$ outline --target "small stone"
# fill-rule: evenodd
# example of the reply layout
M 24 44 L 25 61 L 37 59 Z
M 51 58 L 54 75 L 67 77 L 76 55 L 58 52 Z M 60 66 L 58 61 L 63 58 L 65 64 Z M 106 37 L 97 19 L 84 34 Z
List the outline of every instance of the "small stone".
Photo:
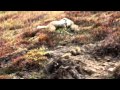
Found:
M 103 66 L 107 66 L 108 64 L 109 63 L 104 63 Z
M 76 49 L 75 51 L 74 49 L 70 51 L 72 55 L 76 55 Z
M 109 68 L 108 71 L 113 72 L 114 70 L 114 68 Z
M 69 59 L 69 58 L 71 55 L 71 53 L 67 53 L 63 55 L 62 58 Z
M 78 53 L 82 52 L 81 51 L 80 47 L 76 47 L 77 54 Z
M 45 56 L 50 57 L 54 56 L 53 55 L 53 51 L 48 51 L 45 55 Z
M 76 47 L 70 51 L 72 55 L 78 55 L 82 52 L 81 51 L 80 47 Z
M 108 61 L 112 60 L 111 59 L 111 57 L 109 56 L 105 56 L 104 59 Z

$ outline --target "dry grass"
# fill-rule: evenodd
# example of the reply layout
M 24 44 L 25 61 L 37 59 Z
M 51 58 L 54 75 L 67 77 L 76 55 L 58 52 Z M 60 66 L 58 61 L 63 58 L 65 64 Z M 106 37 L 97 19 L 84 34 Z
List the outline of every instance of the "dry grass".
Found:
M 106 55 L 119 56 L 120 50 L 120 23 L 120 11 L 7 11 L 3 12 L 0 12 L 0 57 L 4 57 L 16 51 L 20 48 L 25 48 L 32 52 L 32 56 L 31 53 L 27 53 L 24 55 L 30 56 L 31 54 L 32 59 L 33 59 L 35 55 L 38 60 L 39 56 L 39 50 L 36 49 L 37 48 L 44 46 L 48 47 L 50 49 L 55 47 L 61 43 L 68 42 L 66 43 L 83 44 L 94 43 L 99 42 L 103 40 L 101 47 L 99 47 L 95 50 L 96 54 L 99 54 L 99 56 Z M 80 30 L 76 33 L 72 32 L 64 32 L 60 33 L 59 30 L 63 31 L 63 29 L 58 29 L 57 31 L 53 32 L 44 29 L 39 31 L 34 28 L 39 25 L 46 25 L 50 22 L 54 20 L 58 20 L 62 18 L 67 17 L 75 22 L 75 24 L 79 25 Z M 38 63 L 36 63 L 30 58 L 24 58 L 18 55 L 16 59 L 10 60 L 12 64 L 8 67 L 8 71 L 9 73 L 12 69 L 14 71 L 18 70 L 22 70 L 25 68 L 34 69 L 39 67 Z M 35 52 L 35 53 L 31 51 L 35 49 Z M 0 76 L 0 78 L 4 78 L 4 76 Z M 19 67 L 17 68 L 14 70 L 15 67 Z M 5 78 L 7 78 L 6 75 Z
M 38 43 L 47 44 L 51 46 L 54 46 L 54 44 L 57 40 L 54 39 L 58 39 L 59 36 L 64 38 L 67 39 L 63 41 L 67 41 L 69 37 L 67 38 L 62 36 L 62 33 L 61 35 L 57 34 L 58 36 L 58 37 L 56 37 L 56 33 L 46 32 L 41 31 L 41 32 L 35 30 L 34 28 L 38 25 L 44 25 L 48 23 L 53 20 L 57 20 L 64 17 L 67 17 L 71 19 L 77 24 L 79 25 L 80 29 L 80 30 L 79 34 L 75 35 L 73 41 L 75 41 L 79 43 L 79 41 L 82 42 L 86 42 L 84 43 L 90 42 L 88 43 L 92 42 L 91 40 L 97 41 L 104 40 L 107 36 L 108 34 L 113 32 L 114 30 L 119 29 L 120 16 L 120 12 L 119 11 L 113 12 L 115 11 L 104 11 L 106 12 L 100 11 L 98 12 L 90 11 L 52 11 L 8 11 L 4 12 L 1 12 L 0 15 L 0 31 L 1 45 L 3 45 L 3 43 L 8 42 L 12 45 L 15 46 L 15 45 L 18 46 L 23 44 L 27 46 L 23 46 L 25 47 L 31 45 L 29 44 Z M 62 40 L 64 39 L 60 39 Z
M 57 20 L 64 17 L 67 17 L 71 19 L 77 24 L 79 25 L 80 29 L 79 34 L 73 36 L 73 42 L 82 43 L 90 43 L 94 41 L 98 41 L 103 40 L 111 33 L 115 31 L 117 29 L 119 29 L 120 16 L 120 12 L 119 11 L 113 12 L 115 11 L 108 11 L 104 12 L 102 11 L 98 12 L 88 11 L 89 12 L 81 11 L 26 11 L 7 11 L 5 12 L 1 12 L 0 15 L 0 35 L 1 33 L 0 39 L 1 39 L 0 43 L 2 47 L 2 51 L 4 50 L 3 43 L 8 43 L 8 41 L 10 45 L 16 47 L 23 47 L 27 48 L 31 45 L 33 44 L 34 45 L 36 44 L 41 45 L 39 44 L 45 45 L 46 43 L 46 45 L 54 47 L 56 44 L 57 46 L 57 41 L 62 40 L 67 41 L 70 37 L 61 35 L 56 33 L 51 32 L 47 32 L 50 30 L 45 31 L 45 30 L 38 31 L 34 29 L 37 25 L 44 25 L 48 23 L 53 20 Z M 9 46 L 5 46 L 8 48 L 9 48 Z M 3 54 L 0 55 L 4 55 L 4 52 Z M 63 39 L 58 39 L 61 38 Z
M 12 79 L 13 77 L 9 75 L 0 75 L 0 79 Z
M 3 45 L 1 45 L 0 49 L 1 53 L 0 51 L 0 57 L 4 56 L 11 53 L 15 51 L 13 47 L 11 45 L 7 44 Z

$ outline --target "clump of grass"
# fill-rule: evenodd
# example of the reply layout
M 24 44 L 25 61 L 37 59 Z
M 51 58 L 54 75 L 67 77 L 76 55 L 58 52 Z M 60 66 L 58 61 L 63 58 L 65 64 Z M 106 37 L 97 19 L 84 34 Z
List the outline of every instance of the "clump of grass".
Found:
M 109 34 L 110 33 L 113 31 L 109 28 L 105 27 L 98 27 L 98 28 L 91 30 L 92 37 L 94 41 L 100 41 L 105 39 L 105 36 L 106 38 Z
M 40 65 L 36 62 L 32 61 L 34 60 L 30 60 L 26 59 L 24 56 L 19 56 L 19 57 L 12 59 L 12 61 L 10 65 L 5 68 L 4 67 L 4 71 L 6 74 L 10 74 L 18 71 L 22 71 L 27 70 L 28 71 L 35 70 L 39 70 L 40 69 Z
M 23 24 L 20 20 L 15 20 L 9 19 L 11 20 L 4 21 L 2 25 L 3 25 L 4 29 L 12 30 L 22 28 L 24 26 L 24 22 Z
M 56 33 L 64 35 L 71 35 L 72 33 L 71 34 L 72 30 L 71 32 L 70 28 L 58 28 L 56 31 Z
M 34 37 L 38 31 L 34 30 L 27 30 L 21 34 L 21 37 L 24 38 Z
M 45 56 L 47 53 L 44 47 L 36 49 L 34 49 L 29 51 L 25 56 L 26 59 L 28 59 L 36 61 L 42 61 L 47 60 L 47 57 Z
M 92 39 L 90 35 L 88 34 L 84 34 L 82 35 L 81 33 L 80 35 L 76 35 L 72 40 L 72 43 L 81 44 L 81 45 L 91 43 L 92 41 Z
M 6 40 L 2 38 L 0 38 L 0 47 L 1 47 L 6 44 Z
M 13 12 L 9 11 L 2 11 L 2 13 L 0 15 L 0 22 L 2 22 L 6 21 L 11 18 L 19 12 L 15 11 L 11 11 Z M 3 25 L 3 23 L 0 24 L 1 25 Z
M 22 70 L 23 68 L 23 64 L 22 63 L 25 59 L 22 57 L 18 57 L 14 59 L 13 59 L 11 63 L 8 67 L 6 67 L 4 71 L 6 71 L 4 72 L 9 74 L 15 72 L 19 70 Z
M 16 38 L 17 33 L 18 32 L 14 31 L 5 30 L 1 36 L 5 41 L 10 43 L 14 42 L 14 41 Z
M 31 44 L 31 42 L 27 40 L 23 40 L 25 39 L 17 41 L 15 43 L 15 47 L 17 47 L 28 48 Z
M 36 43 L 39 43 L 41 45 L 45 45 L 49 47 L 54 47 L 58 44 L 61 39 L 60 35 L 58 33 L 54 32 L 50 32 L 49 30 L 44 30 L 44 29 L 40 31 L 38 31 L 40 32 L 35 35 L 38 37 L 38 42 Z
M 92 17 L 90 16 L 92 15 L 90 11 L 87 12 L 83 11 L 66 11 L 65 13 L 67 18 L 69 18 L 75 22 L 75 24 L 85 26 L 89 26 L 94 24 L 94 22 L 88 18 Z
M 48 59 L 47 54 L 48 54 L 47 50 L 43 47 L 40 48 L 36 49 L 34 49 L 30 50 L 25 56 L 25 59 L 29 60 L 33 60 L 32 61 L 37 63 L 42 67 L 43 67 L 48 63 Z
M 116 31 L 108 35 L 103 41 L 102 43 L 101 41 L 101 46 L 95 49 L 95 54 L 99 56 L 109 56 L 116 57 L 120 58 L 120 31 L 118 31 L 120 30 Z
M 15 51 L 13 47 L 11 45 L 7 44 L 6 44 L 1 47 L 0 48 L 0 57 L 4 56 L 11 53 Z
M 0 14 L 3 14 L 7 11 L 0 11 Z
M 8 75 L 0 75 L 0 79 L 12 79 L 12 76 Z

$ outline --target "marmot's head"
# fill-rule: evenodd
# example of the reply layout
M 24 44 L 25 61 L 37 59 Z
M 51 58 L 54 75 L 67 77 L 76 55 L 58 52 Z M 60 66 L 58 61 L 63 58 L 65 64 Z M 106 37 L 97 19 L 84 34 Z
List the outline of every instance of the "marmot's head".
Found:
M 68 27 L 69 27 L 75 23 L 71 20 L 67 18 L 63 18 L 62 20 L 65 20 L 67 28 Z
M 63 18 L 62 20 L 68 21 L 72 21 L 71 20 L 67 18 Z

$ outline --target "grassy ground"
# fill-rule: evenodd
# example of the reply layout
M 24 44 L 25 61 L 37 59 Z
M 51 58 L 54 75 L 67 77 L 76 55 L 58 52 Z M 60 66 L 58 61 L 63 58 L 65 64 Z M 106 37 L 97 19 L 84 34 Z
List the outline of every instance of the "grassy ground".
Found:
M 0 70 L 0 78 L 37 78 L 74 78 L 80 78 L 79 74 L 87 77 L 83 78 L 119 78 L 119 73 L 120 53 L 120 29 L 119 31 L 120 25 L 120 11 L 1 11 L 0 14 Z M 50 22 L 54 20 L 58 20 L 64 17 L 66 17 L 74 21 L 78 25 L 80 30 L 72 32 L 68 29 L 59 29 L 53 32 L 44 29 L 39 31 L 35 29 L 38 25 L 46 25 Z M 73 67 L 76 67 L 77 65 L 84 70 L 77 73 Z M 75 72 L 68 70 L 64 71 L 61 66 L 64 66 L 64 68 L 67 66 L 72 68 Z M 54 66 L 57 62 L 59 66 L 58 68 L 54 67 L 51 73 L 49 70 L 50 66 Z M 74 54 L 77 52 L 76 47 L 79 47 L 82 51 L 77 54 Z M 82 64 L 77 64 L 76 61 L 77 60 L 85 64 L 83 67 Z M 63 76 L 63 72 L 68 73 Z M 68 60 L 67 63 L 64 59 Z M 69 64 L 68 62 L 69 62 L 74 64 Z M 79 76 L 74 76 L 73 74 L 77 75 Z M 46 73 L 43 72 L 46 71 Z

